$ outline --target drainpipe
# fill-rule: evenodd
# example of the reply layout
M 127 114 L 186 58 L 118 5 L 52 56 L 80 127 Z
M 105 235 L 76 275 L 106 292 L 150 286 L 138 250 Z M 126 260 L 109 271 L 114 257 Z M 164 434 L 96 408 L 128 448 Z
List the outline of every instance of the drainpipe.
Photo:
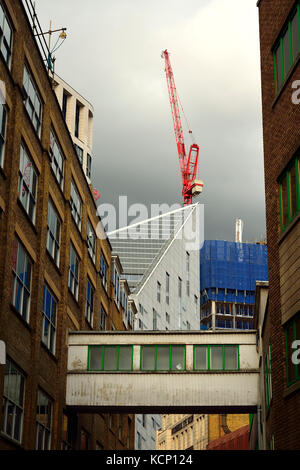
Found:
M 231 432 L 231 431 L 228 426 L 227 423 L 227 414 L 221 414 L 221 426 L 225 434 L 230 434 Z

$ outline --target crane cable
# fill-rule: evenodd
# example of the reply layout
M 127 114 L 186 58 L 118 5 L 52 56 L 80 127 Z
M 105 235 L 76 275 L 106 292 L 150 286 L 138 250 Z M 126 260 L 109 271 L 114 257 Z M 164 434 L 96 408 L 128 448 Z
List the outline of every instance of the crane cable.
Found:
M 186 122 L 187 127 L 189 131 L 189 133 L 192 143 L 195 143 L 195 138 L 194 140 L 193 132 L 192 132 L 190 127 L 189 122 L 184 111 L 180 98 L 178 94 L 177 92 L 177 94 L 178 98 L 183 115 Z

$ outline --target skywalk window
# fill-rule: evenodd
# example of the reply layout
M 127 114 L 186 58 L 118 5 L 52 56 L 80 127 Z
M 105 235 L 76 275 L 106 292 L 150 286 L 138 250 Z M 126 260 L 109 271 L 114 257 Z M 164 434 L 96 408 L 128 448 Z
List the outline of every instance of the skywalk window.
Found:
M 238 345 L 195 345 L 194 348 L 194 370 L 239 370 L 239 349 Z
M 291 319 L 285 326 L 285 335 L 286 357 L 286 369 L 287 385 L 289 386 L 298 381 L 300 381 L 300 374 L 299 353 L 297 353 L 298 348 L 296 341 L 300 341 L 300 313 L 299 313 Z
M 141 346 L 141 370 L 160 371 L 182 371 L 186 369 L 186 347 L 181 345 L 177 346 L 173 345 L 158 345 L 152 346 Z
M 128 346 L 103 345 L 99 346 L 90 346 L 89 349 L 88 366 L 88 370 L 93 371 L 131 371 L 133 368 L 133 346 Z

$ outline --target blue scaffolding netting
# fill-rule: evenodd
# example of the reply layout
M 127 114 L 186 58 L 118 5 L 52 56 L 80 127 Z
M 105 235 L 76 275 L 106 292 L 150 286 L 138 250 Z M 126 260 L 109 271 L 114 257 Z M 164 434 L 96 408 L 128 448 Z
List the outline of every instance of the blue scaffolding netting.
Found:
M 206 290 L 207 296 L 212 300 L 219 300 L 248 302 L 253 303 L 256 281 L 268 281 L 267 246 L 262 244 L 240 243 L 221 241 L 205 241 L 200 253 L 200 288 L 201 292 Z M 216 297 L 216 289 L 219 290 Z

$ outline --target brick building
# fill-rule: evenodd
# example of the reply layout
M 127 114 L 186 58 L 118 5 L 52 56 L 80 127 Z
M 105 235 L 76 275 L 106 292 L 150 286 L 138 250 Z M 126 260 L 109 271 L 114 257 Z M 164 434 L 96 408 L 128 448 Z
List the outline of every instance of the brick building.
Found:
M 265 399 L 267 407 L 266 426 L 266 444 L 268 448 L 282 449 L 287 450 L 300 449 L 300 367 L 293 355 L 296 340 L 300 340 L 300 194 L 299 168 L 300 148 L 300 109 L 296 94 L 297 85 L 296 80 L 300 80 L 300 1 L 290 0 L 258 0 L 260 32 L 263 122 L 267 234 L 269 262 L 269 297 L 264 320 L 262 355 L 265 374 Z
M 249 426 L 247 425 L 230 433 L 226 434 L 222 437 L 210 442 L 207 446 L 207 450 L 249 450 Z
M 121 269 L 118 259 L 114 256 L 108 239 L 101 240 L 96 236 L 100 223 L 95 202 L 55 93 L 23 4 L 20 0 L 0 0 L 0 76 L 5 103 L 0 105 L 0 339 L 6 343 L 6 366 L 0 366 L 0 399 L 3 405 L 0 410 L 0 449 L 125 449 L 134 447 L 134 420 L 132 415 L 78 415 L 65 408 L 65 397 L 68 330 L 130 329 L 135 308 L 133 303 L 128 302 L 128 286 L 116 284 L 115 268 Z

